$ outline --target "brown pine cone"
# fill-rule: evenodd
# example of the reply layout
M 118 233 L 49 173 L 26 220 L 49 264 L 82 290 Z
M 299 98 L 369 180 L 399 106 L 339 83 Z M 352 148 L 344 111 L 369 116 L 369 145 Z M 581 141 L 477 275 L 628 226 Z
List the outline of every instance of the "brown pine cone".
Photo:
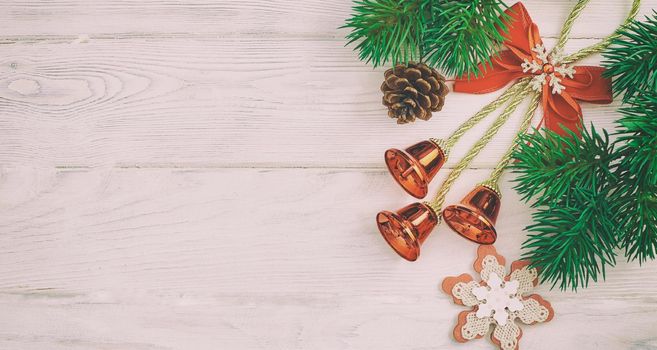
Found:
M 432 112 L 436 112 L 441 110 L 449 90 L 445 82 L 445 78 L 435 70 L 422 63 L 409 62 L 408 65 L 400 64 L 390 69 L 385 72 L 385 80 L 380 89 L 384 92 L 383 103 L 388 109 L 389 117 L 396 118 L 398 124 L 414 122 L 416 118 L 428 121 L 432 116 Z

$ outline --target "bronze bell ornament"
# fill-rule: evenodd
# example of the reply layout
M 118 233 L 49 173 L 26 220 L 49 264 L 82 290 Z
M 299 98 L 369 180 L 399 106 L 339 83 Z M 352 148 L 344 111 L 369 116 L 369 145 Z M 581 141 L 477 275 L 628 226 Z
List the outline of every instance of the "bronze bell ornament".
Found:
M 405 191 L 414 197 L 420 199 L 424 198 L 427 194 L 429 184 L 441 168 L 445 163 L 448 155 L 445 144 L 442 140 L 435 139 L 431 139 L 420 142 L 409 147 L 404 150 L 394 149 L 390 149 L 385 152 L 385 161 L 388 169 L 395 180 Z
M 445 141 L 434 139 L 420 142 L 403 150 L 391 149 L 385 152 L 386 165 L 395 179 L 408 193 L 417 198 L 423 198 L 428 194 L 428 185 L 447 160 L 448 152 L 465 133 L 497 108 L 504 106 L 503 111 L 464 157 L 456 164 L 439 189 L 434 199 L 429 202 L 417 202 L 406 206 L 394 212 L 382 211 L 377 214 L 376 219 L 379 231 L 392 249 L 405 259 L 411 261 L 417 260 L 422 244 L 442 219 L 455 231 L 465 238 L 480 244 L 493 244 L 497 237 L 495 225 L 499 212 L 501 201 L 500 191 L 497 184 L 521 135 L 528 129 L 535 111 L 540 106 L 540 95 L 526 89 L 529 85 L 529 80 L 521 80 L 465 122 Z M 521 128 L 510 148 L 497 165 L 488 180 L 471 191 L 459 204 L 449 206 L 442 210 L 446 196 L 455 181 L 506 122 L 527 95 L 532 95 L 530 106 L 525 113 Z
M 417 202 L 406 206 L 395 212 L 385 211 L 379 212 L 376 219 L 379 231 L 392 249 L 405 259 L 409 261 L 416 261 L 420 253 L 420 247 L 439 222 L 439 218 L 435 211 L 426 203 Z
M 501 198 L 499 190 L 496 185 L 479 185 L 466 196 L 465 196 L 459 204 L 449 206 L 444 209 L 443 214 L 443 218 L 450 228 L 462 236 L 474 242 L 487 245 L 492 244 L 496 241 L 497 233 L 494 226 L 498 216 L 501 204 Z

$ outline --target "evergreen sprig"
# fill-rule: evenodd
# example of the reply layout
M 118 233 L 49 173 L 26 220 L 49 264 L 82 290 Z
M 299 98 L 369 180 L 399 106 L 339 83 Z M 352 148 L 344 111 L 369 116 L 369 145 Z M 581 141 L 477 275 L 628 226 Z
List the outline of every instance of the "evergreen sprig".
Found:
M 501 0 L 490 0 L 452 1 L 445 0 L 441 1 L 434 1 L 426 37 L 424 42 L 427 62 L 442 69 L 447 75 L 462 76 L 468 74 L 475 75 L 479 73 L 478 66 L 481 62 L 485 66 L 491 63 L 491 59 L 496 53 L 504 37 L 499 33 L 498 28 L 506 29 L 503 19 L 506 7 Z
M 611 143 L 606 132 L 600 134 L 592 126 L 590 131 L 584 129 L 580 140 L 573 134 L 561 136 L 549 131 L 524 136 L 521 145 L 513 152 L 517 162 L 510 165 L 517 175 L 515 189 L 536 208 L 533 224 L 525 228 L 529 233 L 527 240 L 523 243 L 524 257 L 540 270 L 541 280 L 560 285 L 560 289 L 587 287 L 590 280 L 597 281 L 599 277 L 605 278 L 605 267 L 615 265 L 616 249 L 623 249 L 628 261 L 637 260 L 641 263 L 657 257 L 657 91 L 639 91 L 620 112 L 622 116 L 617 122 L 616 140 Z
M 587 286 L 590 279 L 597 281 L 600 275 L 604 278 L 606 266 L 612 266 L 616 263 L 614 249 L 617 245 L 618 237 L 613 224 L 614 210 L 607 200 L 609 193 L 608 183 L 615 182 L 611 162 L 615 149 L 606 132 L 600 134 L 592 126 L 590 131 L 583 129 L 581 139 L 572 132 L 564 136 L 551 131 L 523 136 L 522 141 L 515 153 L 516 163 L 511 166 L 517 175 L 515 188 L 525 200 L 534 199 L 532 206 L 538 208 L 533 215 L 534 223 L 525 229 L 529 232 L 528 239 L 522 244 L 525 251 L 523 258 L 530 260 L 541 272 L 541 281 L 559 285 L 563 289 Z
M 594 129 L 584 130 L 580 141 L 573 135 L 562 137 L 550 132 L 526 136 L 514 154 L 517 161 L 511 165 L 517 175 L 515 188 L 536 210 L 533 224 L 527 227 L 529 235 L 524 244 L 524 256 L 539 268 L 542 280 L 558 284 L 562 289 L 584 287 L 592 280 L 605 277 L 605 267 L 614 265 L 617 249 L 623 250 L 628 261 L 636 260 L 640 263 L 657 258 L 657 11 L 644 22 L 635 21 L 619 32 L 621 36 L 603 53 L 608 76 L 612 77 L 616 94 L 624 94 L 624 107 L 620 109 L 621 117 L 617 122 L 616 140 L 610 144 L 606 131 L 602 137 Z
M 549 130 L 543 135 L 535 131 L 532 135 L 523 135 L 519 146 L 515 153 L 515 158 L 519 161 L 513 165 L 513 172 L 517 174 L 515 189 L 526 202 L 535 197 L 533 207 L 548 205 L 563 198 L 572 188 L 585 189 L 597 189 L 601 181 L 608 179 L 613 176 L 610 164 L 613 157 L 613 147 L 605 130 L 601 136 L 592 126 L 591 132 L 584 130 L 581 139 L 571 132 L 566 136 L 561 136 Z
M 347 36 L 348 44 L 358 43 L 354 49 L 359 51 L 359 58 L 377 67 L 389 63 L 405 63 L 411 60 L 424 61 L 450 75 L 460 76 L 479 73 L 478 64 L 490 62 L 490 57 L 494 55 L 503 39 L 497 29 L 507 30 L 501 18 L 506 8 L 502 0 L 355 0 L 352 15 L 343 27 L 352 30 Z
M 355 42 L 359 41 L 355 49 L 359 51 L 359 58 L 364 61 L 371 62 L 375 67 L 383 65 L 389 62 L 396 63 L 420 59 L 420 50 L 422 43 L 422 38 L 426 30 L 426 22 L 430 14 L 429 10 L 430 0 L 362 0 L 354 2 L 353 13 L 352 17 L 348 19 L 343 27 L 350 28 L 352 32 L 347 35 L 348 45 Z
M 621 145 L 616 155 L 619 160 L 617 167 L 617 172 L 619 180 L 617 189 L 611 200 L 617 205 L 618 219 L 622 234 L 621 247 L 625 249 L 625 254 L 629 260 L 638 259 L 640 263 L 657 256 L 657 90 L 649 92 L 640 92 L 632 99 L 627 107 L 620 109 L 623 116 L 618 122 L 620 135 L 618 141 Z
M 605 277 L 605 267 L 615 265 L 615 249 L 618 239 L 614 224 L 612 208 L 607 200 L 607 193 L 602 189 L 574 188 L 561 199 L 546 207 L 540 207 L 533 215 L 534 223 L 526 228 L 529 234 L 523 245 L 524 252 L 523 259 L 528 259 L 540 272 L 541 282 L 551 283 L 553 287 L 558 284 L 562 290 L 570 288 L 576 291 L 578 287 L 587 287 L 590 279 L 597 281 L 599 276 Z
M 653 12 L 652 17 L 646 17 L 644 22 L 634 21 L 627 27 L 619 31 L 621 37 L 612 41 L 611 48 L 604 53 L 606 72 L 606 76 L 612 77 L 614 90 L 617 95 L 624 94 L 624 102 L 628 101 L 642 91 L 657 91 L 657 12 Z

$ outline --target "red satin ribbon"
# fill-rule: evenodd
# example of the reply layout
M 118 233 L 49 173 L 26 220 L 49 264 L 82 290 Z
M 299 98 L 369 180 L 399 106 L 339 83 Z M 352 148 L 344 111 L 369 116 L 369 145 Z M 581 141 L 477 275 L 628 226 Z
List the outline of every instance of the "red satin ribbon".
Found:
M 502 88 L 512 81 L 524 77 L 530 77 L 543 73 L 542 70 L 536 73 L 524 72 L 521 66 L 527 59 L 530 63 L 534 60 L 541 61 L 532 49 L 539 45 L 543 45 L 537 25 L 533 23 L 523 3 L 519 2 L 504 12 L 508 17 L 505 21 L 509 32 L 499 31 L 504 38 L 504 45 L 508 50 L 501 51 L 498 55 L 491 57 L 492 64 L 479 66 L 480 74 L 476 77 L 466 77 L 455 80 L 454 91 L 459 92 L 479 94 L 488 93 Z M 546 127 L 562 135 L 567 134 L 566 130 L 571 130 L 579 135 L 582 124 L 582 111 L 578 101 L 584 101 L 599 104 L 610 104 L 613 98 L 610 79 L 603 77 L 604 68 L 591 66 L 576 66 L 573 79 L 555 72 L 565 89 L 559 94 L 553 94 L 549 85 L 549 80 L 543 85 L 542 96 L 542 103 L 544 111 L 543 121 Z

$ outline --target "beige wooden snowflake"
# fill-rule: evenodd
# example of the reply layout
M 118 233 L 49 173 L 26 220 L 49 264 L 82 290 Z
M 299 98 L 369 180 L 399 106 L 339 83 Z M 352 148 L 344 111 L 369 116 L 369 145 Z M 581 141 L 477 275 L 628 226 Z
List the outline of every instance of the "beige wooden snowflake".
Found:
M 531 324 L 550 321 L 554 317 L 554 312 L 550 304 L 538 295 L 530 294 L 538 282 L 538 274 L 536 269 L 529 267 L 528 261 L 516 261 L 511 264 L 511 273 L 506 275 L 504 257 L 498 255 L 494 247 L 490 245 L 481 245 L 478 250 L 474 268 L 480 275 L 481 281 L 477 282 L 468 274 L 463 274 L 457 277 L 447 277 L 442 284 L 442 289 L 451 296 L 456 304 L 463 305 L 472 308 L 459 314 L 458 321 L 453 333 L 456 340 L 460 342 L 465 342 L 485 336 L 493 328 L 491 339 L 501 350 L 518 350 L 522 332 L 516 320 L 526 324 Z

